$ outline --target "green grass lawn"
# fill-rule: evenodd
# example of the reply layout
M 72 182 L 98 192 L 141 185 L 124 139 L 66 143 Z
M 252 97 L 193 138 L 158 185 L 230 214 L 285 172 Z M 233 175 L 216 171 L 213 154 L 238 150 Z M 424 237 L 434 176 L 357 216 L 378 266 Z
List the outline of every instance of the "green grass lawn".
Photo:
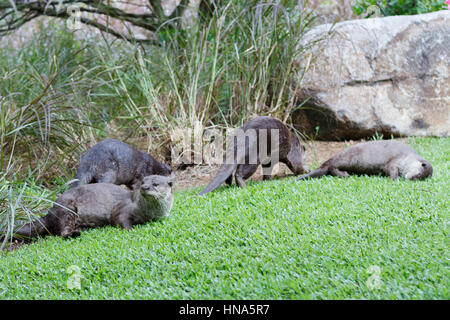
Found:
M 343 180 L 331 177 L 294 183 L 289 179 L 252 183 L 245 189 L 223 187 L 204 197 L 194 197 L 199 188 L 177 193 L 171 216 L 164 221 L 139 226 L 130 231 L 109 227 L 84 232 L 79 238 L 64 240 L 57 237 L 48 237 L 12 252 L 4 252 L 0 259 L 0 298 L 17 299 L 289 299 L 449 299 L 449 209 L 450 139 L 409 139 L 418 152 L 434 165 L 434 175 L 430 180 L 414 182 L 404 180 L 392 181 L 384 177 L 351 177 Z M 79 267 L 81 272 L 81 289 L 68 289 L 66 283 L 70 276 L 66 269 L 73 265 Z M 370 285 L 377 276 L 379 280 L 374 287 Z

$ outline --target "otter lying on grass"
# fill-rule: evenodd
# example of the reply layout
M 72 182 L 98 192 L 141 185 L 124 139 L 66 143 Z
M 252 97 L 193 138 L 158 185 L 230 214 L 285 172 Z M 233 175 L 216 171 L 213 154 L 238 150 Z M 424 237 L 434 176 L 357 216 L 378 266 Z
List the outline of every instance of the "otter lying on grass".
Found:
M 351 174 L 367 174 L 372 175 L 383 174 L 389 177 L 393 180 L 403 177 L 412 180 L 421 180 L 432 176 L 433 170 L 432 165 L 417 154 L 416 151 L 409 146 L 396 141 L 385 140 L 361 143 L 351 147 L 342 151 L 325 162 L 317 169 L 312 171 L 296 179 L 299 180 L 310 178 L 317 178 L 326 175 L 331 175 L 339 177 L 347 177 Z
M 134 192 L 116 185 L 107 183 L 88 184 L 70 189 L 58 197 L 54 205 L 45 216 L 22 226 L 14 233 L 14 239 L 29 240 L 40 236 L 51 235 L 56 235 L 64 238 L 78 236 L 82 229 L 100 227 L 106 225 L 118 225 L 125 229 L 131 229 L 133 225 L 142 224 L 153 219 L 160 219 L 169 216 L 173 201 L 172 179 L 164 176 L 152 175 L 144 178 L 140 186 Z

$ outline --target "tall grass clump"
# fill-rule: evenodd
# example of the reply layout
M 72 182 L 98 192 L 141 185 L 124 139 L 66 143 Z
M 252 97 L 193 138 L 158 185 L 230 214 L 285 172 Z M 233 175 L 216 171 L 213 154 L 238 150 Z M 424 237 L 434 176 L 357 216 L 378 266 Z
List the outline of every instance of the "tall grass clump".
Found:
M 19 47 L 3 47 L 0 51 L 0 230 L 11 230 L 17 221 L 30 219 L 38 207 L 45 208 L 49 200 L 49 191 L 43 186 L 53 186 L 63 182 L 62 177 L 70 177 L 72 169 L 77 161 L 79 151 L 93 134 L 97 123 L 96 107 L 90 96 L 91 91 L 96 89 L 97 84 L 90 79 L 90 74 L 95 73 L 88 50 L 73 38 L 73 33 L 56 25 L 50 25 L 30 41 Z M 40 200 L 37 205 L 28 206 L 30 196 Z
M 18 179 L 14 175 L 10 177 L 4 172 L 0 172 L 0 251 L 6 246 L 11 237 L 15 226 L 19 223 L 32 220 L 39 214 L 44 214 L 48 208 L 52 206 L 58 193 L 63 191 L 64 187 L 58 187 L 51 191 L 35 182 L 37 181 L 31 177 L 27 179 Z
M 111 59 L 115 52 L 111 50 L 98 52 L 102 63 L 109 72 L 116 96 L 120 98 L 123 114 L 117 118 L 132 121 L 132 135 L 151 135 L 155 146 L 170 143 L 170 133 L 173 128 L 192 128 L 199 123 L 204 127 L 215 126 L 231 127 L 240 125 L 254 115 L 270 115 L 281 118 L 286 122 L 298 103 L 295 98 L 302 77 L 308 65 L 305 61 L 311 60 L 308 50 L 309 45 L 303 42 L 305 34 L 313 24 L 315 16 L 301 1 L 281 1 L 271 2 L 254 0 L 250 1 L 230 1 L 224 6 L 218 9 L 208 21 L 192 25 L 184 29 L 175 28 L 171 25 L 163 26 L 157 33 L 161 45 L 157 47 L 135 47 L 134 52 L 123 55 L 121 59 Z
M 89 113 L 94 111 L 88 95 L 93 85 L 88 79 L 89 70 L 82 68 L 86 54 L 81 54 L 84 49 L 79 47 L 79 43 L 75 42 L 72 34 L 63 29 L 47 33 L 43 32 L 23 47 L 15 50 L 1 50 L 0 67 L 2 76 L 0 80 L 0 171 L 10 172 L 14 169 L 17 176 L 28 177 L 31 173 L 36 179 L 52 177 L 67 173 L 63 164 L 71 160 L 72 153 L 84 139 L 93 118 Z

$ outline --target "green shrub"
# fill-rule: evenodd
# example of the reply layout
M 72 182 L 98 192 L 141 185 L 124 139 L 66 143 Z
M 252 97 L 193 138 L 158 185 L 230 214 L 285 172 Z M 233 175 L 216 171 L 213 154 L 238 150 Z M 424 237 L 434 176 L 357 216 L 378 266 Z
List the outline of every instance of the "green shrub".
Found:
M 443 0 L 384 0 L 380 1 L 376 0 L 358 0 L 353 7 L 354 14 L 363 15 L 367 18 L 373 15 L 377 10 L 382 16 L 405 15 L 410 15 L 426 13 L 446 9 L 446 6 Z

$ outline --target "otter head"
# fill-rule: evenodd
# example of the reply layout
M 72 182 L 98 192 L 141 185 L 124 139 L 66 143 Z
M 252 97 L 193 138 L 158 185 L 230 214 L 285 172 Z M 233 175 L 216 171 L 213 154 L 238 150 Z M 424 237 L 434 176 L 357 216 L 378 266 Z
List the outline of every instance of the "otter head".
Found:
M 158 198 L 164 198 L 169 195 L 173 194 L 172 185 L 173 187 L 173 178 L 171 175 L 170 177 L 159 175 L 151 175 L 143 178 L 141 186 L 141 193 L 145 196 L 152 196 Z
M 420 160 L 416 160 L 408 165 L 407 171 L 405 175 L 406 180 L 407 179 L 414 180 L 422 180 L 432 176 L 433 170 L 432 166 L 428 161 L 421 159 Z
M 144 157 L 145 165 L 144 170 L 143 172 L 144 176 L 150 175 L 154 175 L 169 176 L 173 174 L 173 172 L 172 168 L 168 165 L 162 162 L 158 161 L 149 154 L 142 152 L 142 153 Z
M 306 172 L 306 168 L 304 167 L 305 163 L 306 150 L 305 146 L 301 144 L 298 138 L 295 134 L 291 133 L 290 136 L 290 150 L 287 156 L 287 164 L 289 168 L 294 174 L 298 175 Z
M 172 207 L 173 201 L 173 177 L 169 177 L 157 175 L 151 175 L 143 178 L 140 190 L 142 196 L 152 212 L 153 218 L 158 219 L 169 216 Z
M 174 173 L 173 172 L 172 168 L 168 165 L 167 164 L 161 163 L 158 170 L 159 175 L 164 176 L 171 176 L 173 178 Z

